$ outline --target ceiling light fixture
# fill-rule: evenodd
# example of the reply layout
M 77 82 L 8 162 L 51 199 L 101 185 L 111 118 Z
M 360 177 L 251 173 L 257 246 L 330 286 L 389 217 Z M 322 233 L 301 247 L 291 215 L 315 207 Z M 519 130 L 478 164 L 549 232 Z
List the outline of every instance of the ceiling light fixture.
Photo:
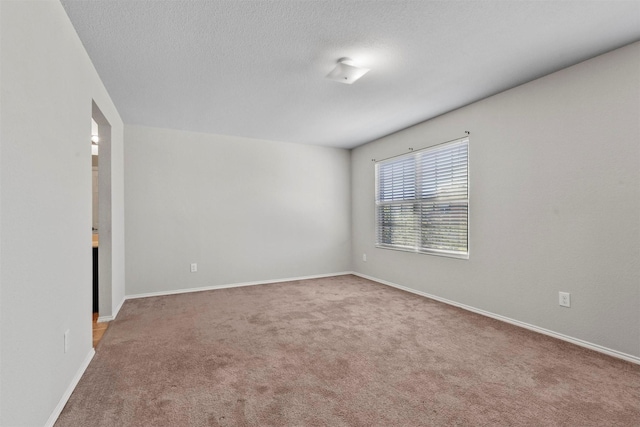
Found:
M 99 135 L 99 127 L 97 122 L 92 118 L 91 121 L 91 147 L 92 155 L 98 155 L 98 144 L 100 140 Z
M 98 154 L 99 148 L 98 144 L 99 140 L 99 135 L 92 135 L 91 138 L 91 147 L 92 155 L 97 156 Z
M 354 66 L 352 59 L 345 57 L 339 59 L 336 66 L 326 77 L 328 79 L 347 84 L 351 84 L 360 78 L 371 69 Z

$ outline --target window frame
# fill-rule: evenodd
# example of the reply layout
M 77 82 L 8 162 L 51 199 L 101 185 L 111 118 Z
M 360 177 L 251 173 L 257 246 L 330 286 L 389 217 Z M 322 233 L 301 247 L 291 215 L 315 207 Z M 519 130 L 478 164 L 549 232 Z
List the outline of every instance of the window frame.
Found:
M 427 147 L 375 162 L 375 248 L 447 257 L 457 259 L 469 259 L 470 247 L 470 154 L 469 136 Z M 420 197 L 418 189 L 419 185 L 418 181 L 420 162 L 423 156 L 428 155 L 451 145 L 462 145 L 466 145 L 466 198 L 441 198 L 437 196 L 432 198 Z M 466 207 L 466 251 L 450 250 L 426 247 L 421 243 L 424 237 L 421 217 L 424 207 L 429 205 L 433 206 L 437 204 L 452 205 L 462 205 Z M 386 163 L 399 162 L 406 159 L 412 159 L 414 167 L 416 192 L 414 198 L 409 200 L 402 200 L 380 201 L 380 167 Z M 414 211 L 414 224 L 410 231 L 413 241 L 412 246 L 406 246 L 388 243 L 381 243 L 381 221 L 380 216 L 381 206 L 411 206 Z M 451 216 L 456 215 L 452 212 Z

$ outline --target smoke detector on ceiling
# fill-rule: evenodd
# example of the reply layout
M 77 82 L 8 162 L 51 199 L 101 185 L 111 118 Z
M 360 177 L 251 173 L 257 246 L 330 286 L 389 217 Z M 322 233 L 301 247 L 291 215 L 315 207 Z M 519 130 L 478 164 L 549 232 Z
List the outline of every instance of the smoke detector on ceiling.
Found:
M 336 66 L 326 77 L 328 79 L 346 84 L 351 84 L 360 78 L 370 70 L 370 69 L 355 66 L 352 59 L 345 57 L 339 59 Z

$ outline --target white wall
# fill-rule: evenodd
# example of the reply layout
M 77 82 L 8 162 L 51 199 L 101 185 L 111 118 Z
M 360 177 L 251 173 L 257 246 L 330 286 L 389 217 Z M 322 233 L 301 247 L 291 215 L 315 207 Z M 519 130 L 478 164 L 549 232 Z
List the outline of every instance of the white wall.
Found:
M 2 338 L 0 352 L 0 426 L 42 426 L 48 421 L 73 383 L 74 377 L 92 354 L 91 317 L 92 256 L 90 246 L 92 217 L 91 158 L 89 141 L 93 98 L 112 126 L 113 285 L 114 305 L 123 299 L 124 291 L 124 237 L 122 171 L 122 122 L 62 7 L 57 1 L 21 2 L 1 1 L 1 30 L 0 233 L 0 298 L 1 310 L 0 334 Z M 65 330 L 70 330 L 70 350 L 64 354 L 63 337 Z
M 632 356 L 640 356 L 640 43 L 635 43 L 360 147 L 352 152 L 352 248 L 353 267 L 357 272 L 596 344 Z M 371 158 L 380 159 L 406 151 L 408 147 L 424 147 L 462 136 L 467 129 L 470 133 L 470 260 L 461 260 L 375 248 L 374 168 Z M 571 292 L 572 308 L 558 306 L 558 291 Z M 362 262 L 362 253 L 367 253 L 368 261 Z
M 126 269 L 127 295 L 132 295 L 192 288 L 343 272 L 350 269 L 350 154 L 347 150 L 134 126 L 125 126 Z M 192 262 L 198 263 L 198 273 L 189 273 L 189 267 Z

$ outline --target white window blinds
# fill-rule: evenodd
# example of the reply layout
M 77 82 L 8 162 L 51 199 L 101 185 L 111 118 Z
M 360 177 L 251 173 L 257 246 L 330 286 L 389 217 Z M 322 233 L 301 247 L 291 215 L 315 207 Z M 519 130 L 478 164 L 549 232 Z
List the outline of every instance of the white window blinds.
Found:
M 376 163 L 376 196 L 377 242 L 378 247 L 442 255 L 468 259 L 468 137 L 455 141 L 393 158 Z

